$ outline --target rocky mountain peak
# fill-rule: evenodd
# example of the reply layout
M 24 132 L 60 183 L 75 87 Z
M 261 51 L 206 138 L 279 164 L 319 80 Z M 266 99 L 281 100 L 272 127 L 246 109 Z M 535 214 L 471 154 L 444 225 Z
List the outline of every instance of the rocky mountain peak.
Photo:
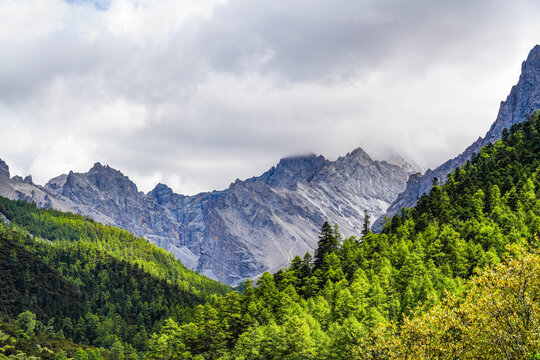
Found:
M 105 173 L 115 174 L 120 173 L 123 177 L 123 174 L 119 171 L 110 167 L 109 165 L 103 165 L 99 162 L 97 162 L 89 169 L 88 174 L 94 173 L 98 173 L 107 174 Z
M 100 171 L 104 169 L 108 168 L 108 164 L 106 167 L 104 166 L 99 162 L 95 162 L 93 166 L 89 171 L 89 172 L 96 171 Z
M 349 163 L 355 166 L 358 165 L 373 163 L 374 160 L 361 148 L 359 147 L 342 157 L 338 158 L 337 162 L 342 162 Z
M 137 187 L 130 179 L 121 172 L 107 165 L 103 166 L 100 162 L 96 162 L 92 168 L 84 175 L 90 183 L 96 186 L 100 191 L 107 192 L 119 192 L 119 191 L 133 194 L 138 192 Z
M 296 176 L 300 175 L 304 175 L 313 171 L 313 169 L 317 169 L 324 166 L 325 161 L 324 157 L 313 154 L 302 156 L 298 156 L 288 157 L 281 159 L 277 165 L 276 170 L 281 171 L 286 171 Z
M 372 159 L 367 152 L 366 152 L 360 147 L 357 148 L 348 154 L 346 155 L 348 156 L 352 156 L 358 159 L 363 159 L 371 161 L 373 161 Z
M 540 46 L 536 45 L 529 53 L 528 57 L 522 64 L 522 71 L 518 83 L 512 87 L 511 91 L 506 100 L 501 103 L 497 118 L 484 138 L 476 142 L 483 146 L 500 139 L 503 129 L 526 120 L 528 116 L 540 108 Z M 472 149 L 476 151 L 480 149 Z
M 323 156 L 317 156 L 313 153 L 308 155 L 288 157 L 281 159 L 277 165 L 256 179 L 262 181 L 271 186 L 281 186 L 289 188 L 293 187 L 298 182 L 305 182 L 310 180 L 312 176 L 321 170 L 328 162 Z
M 9 178 L 10 176 L 9 167 L 4 161 L 0 159 L 0 176 L 3 176 Z
M 527 59 L 523 62 L 522 67 L 522 72 L 525 72 L 529 67 L 534 69 L 540 67 L 540 45 L 535 45 L 531 51 L 530 51 L 528 56 Z
M 62 187 L 63 187 L 67 180 L 68 175 L 64 174 L 62 174 L 48 181 L 45 186 L 46 189 L 56 192 L 57 191 L 61 191 Z M 69 173 L 72 174 L 72 172 Z
M 171 188 L 166 185 L 162 183 L 158 183 L 153 190 L 148 193 L 148 194 L 151 198 L 155 199 L 157 203 L 161 205 L 162 204 L 170 202 L 174 194 L 173 190 Z

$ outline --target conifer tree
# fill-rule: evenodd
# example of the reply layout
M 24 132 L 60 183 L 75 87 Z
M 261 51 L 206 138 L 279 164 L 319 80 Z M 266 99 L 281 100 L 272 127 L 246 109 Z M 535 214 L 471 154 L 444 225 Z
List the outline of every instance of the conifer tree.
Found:
M 338 246 L 338 238 L 336 235 L 336 230 L 332 228 L 328 222 L 326 222 L 322 225 L 319 237 L 318 246 L 315 252 L 314 266 L 314 270 L 321 268 L 324 258 L 327 254 L 337 250 Z
M 362 238 L 363 237 L 367 236 L 370 232 L 370 215 L 369 215 L 367 210 L 365 210 L 362 234 Z

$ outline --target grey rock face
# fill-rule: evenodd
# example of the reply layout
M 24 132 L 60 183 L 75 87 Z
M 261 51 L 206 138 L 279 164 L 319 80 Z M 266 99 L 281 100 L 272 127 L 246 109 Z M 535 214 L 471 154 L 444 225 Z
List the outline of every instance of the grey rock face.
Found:
M 40 186 L 30 183 L 25 182 L 20 176 L 15 176 L 11 179 L 4 176 L 0 176 L 0 196 L 15 200 L 22 200 L 36 203 L 36 206 L 43 208 L 53 208 L 60 211 L 83 214 L 105 224 L 113 224 L 114 222 L 106 216 L 85 205 L 75 203 L 65 197 L 57 196 L 46 189 Z
M 224 191 L 205 193 L 188 197 L 175 194 L 166 186 L 158 185 L 148 195 L 167 210 L 172 221 L 178 228 L 178 238 L 171 243 L 170 238 L 159 234 L 152 234 L 148 237 L 167 249 L 172 246 L 189 256 L 181 259 L 186 263 L 196 258 L 196 270 L 209 276 L 234 284 L 259 275 L 264 271 L 274 271 L 288 264 L 295 255 L 301 255 L 315 248 L 319 229 L 323 222 L 327 220 L 338 225 L 346 235 L 360 234 L 365 208 L 372 214 L 382 214 L 393 199 L 405 187 L 406 171 L 399 166 L 373 160 L 360 148 L 334 162 L 313 155 L 283 159 L 274 167 L 262 175 L 243 181 L 237 181 Z
M 117 225 L 145 238 L 171 252 L 187 266 L 215 279 L 235 285 L 249 278 L 257 277 L 265 271 L 274 271 L 289 264 L 293 257 L 315 249 L 320 226 L 327 220 L 339 226 L 345 235 L 360 235 L 365 209 L 373 216 L 380 216 L 405 186 L 410 164 L 397 165 L 371 159 L 362 149 L 358 149 L 333 162 L 314 155 L 295 157 L 282 159 L 277 165 L 260 176 L 232 183 L 228 189 L 189 196 L 177 195 L 167 185 L 159 184 L 147 194 L 138 191 L 136 185 L 119 171 L 97 163 L 86 173 L 71 172 L 52 179 L 43 187 L 33 185 L 31 179 L 0 179 L 0 195 L 15 199 L 34 201 L 40 206 L 83 214 L 103 223 Z
M 530 52 L 527 58 L 522 64 L 521 74 L 518 83 L 512 89 L 506 100 L 502 102 L 496 120 L 483 138 L 479 138 L 462 153 L 455 158 L 448 161 L 433 170 L 427 170 L 424 175 L 418 173 L 410 177 L 405 191 L 401 193 L 388 209 L 385 215 L 377 220 L 372 229 L 376 231 L 381 229 L 384 222 L 384 217 L 391 217 L 405 207 L 413 207 L 420 197 L 431 190 L 433 178 L 437 178 L 441 181 L 445 180 L 447 175 L 470 159 L 474 153 L 478 153 L 482 147 L 500 139 L 505 128 L 510 129 L 512 125 L 525 121 L 529 115 L 540 108 L 540 45 L 536 45 Z
M 9 167 L 4 161 L 0 159 L 0 176 L 6 177 L 9 178 L 10 176 Z
M 254 181 L 258 180 L 263 182 L 270 186 L 287 188 L 293 190 L 298 182 L 307 182 L 329 162 L 321 156 L 311 154 L 307 156 L 290 157 L 282 159 L 279 163 L 261 176 L 257 178 L 253 178 Z
M 88 207 L 101 214 L 108 219 L 115 225 L 131 231 L 141 236 L 147 235 L 147 228 L 151 227 L 160 233 L 169 235 L 170 221 L 165 217 L 161 217 L 155 209 L 158 205 L 144 194 L 138 192 L 136 185 L 119 171 L 97 163 L 85 174 L 71 172 L 67 175 L 61 175 L 51 180 L 45 185 L 45 189 L 57 198 L 68 199 L 75 204 Z M 93 216 L 83 212 L 84 215 Z

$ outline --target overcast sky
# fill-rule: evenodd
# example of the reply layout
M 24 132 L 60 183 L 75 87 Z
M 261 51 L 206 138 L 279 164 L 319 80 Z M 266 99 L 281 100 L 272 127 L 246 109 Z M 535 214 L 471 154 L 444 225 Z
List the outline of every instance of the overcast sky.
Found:
M 230 182 L 260 174 L 286 156 L 315 152 L 332 160 L 360 146 L 377 159 L 395 150 L 429 168 L 455 156 L 488 130 L 512 85 L 518 81 L 521 63 L 535 44 L 540 43 L 540 1 L 521 1 L 285 0 L 258 1 L 248 0 L 114 0 L 108 1 L 0 0 L 0 157 L 10 164 L 12 174 L 33 175 L 35 182 L 43 184 L 52 177 L 70 171 L 87 171 L 97 160 L 123 171 L 146 193 L 161 181 L 183 194 L 226 188 Z

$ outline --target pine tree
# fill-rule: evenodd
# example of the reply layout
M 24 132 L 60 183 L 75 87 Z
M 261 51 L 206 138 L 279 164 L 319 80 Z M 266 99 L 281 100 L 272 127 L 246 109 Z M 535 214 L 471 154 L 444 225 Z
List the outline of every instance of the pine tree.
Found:
M 370 227 L 370 215 L 369 215 L 367 210 L 365 210 L 364 220 L 362 233 L 362 237 L 364 237 L 368 235 L 371 232 Z
M 332 252 L 338 249 L 338 236 L 336 236 L 336 229 L 331 227 L 331 226 L 327 221 L 322 225 L 319 237 L 318 246 L 315 252 L 314 266 L 314 270 L 321 268 L 324 258 L 327 254 Z
M 306 252 L 302 261 L 302 264 L 300 270 L 300 278 L 304 279 L 310 276 L 312 271 L 312 257 L 310 253 Z

